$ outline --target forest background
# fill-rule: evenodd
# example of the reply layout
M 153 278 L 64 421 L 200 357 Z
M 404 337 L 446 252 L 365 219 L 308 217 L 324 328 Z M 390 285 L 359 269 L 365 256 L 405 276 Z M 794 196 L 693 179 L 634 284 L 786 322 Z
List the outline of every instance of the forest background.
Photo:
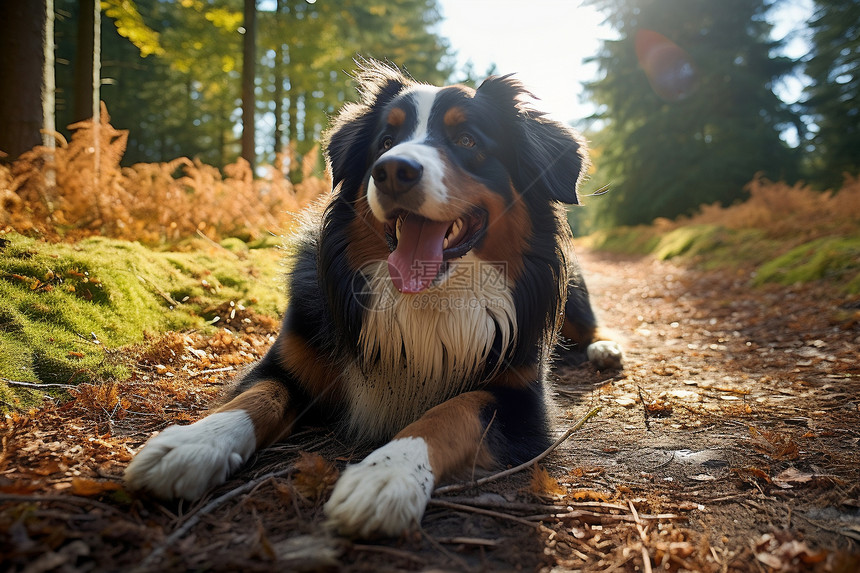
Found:
M 329 117 L 354 94 L 348 74 L 358 56 L 386 59 L 403 67 L 420 81 L 477 83 L 485 76 L 472 68 L 456 69 L 456 51 L 438 31 L 442 15 L 435 0 L 378 2 L 281 0 L 265 2 L 233 0 L 110 0 L 99 3 L 100 23 L 94 24 L 94 1 L 53 0 L 47 2 L 3 3 L 3 82 L 0 86 L 0 147 L 7 162 L 43 142 L 45 128 L 69 139 L 71 127 L 98 114 L 98 100 L 105 102 L 114 126 L 126 132 L 121 166 L 189 158 L 222 170 L 243 156 L 256 176 L 266 173 L 258 165 L 272 165 L 294 185 L 303 179 L 302 161 L 311 153 L 305 172 L 321 177 L 324 167 L 315 150 Z M 694 213 L 702 203 L 728 205 L 747 196 L 746 185 L 758 176 L 793 184 L 802 179 L 816 189 L 835 189 L 857 172 L 860 132 L 857 102 L 860 60 L 857 35 L 860 7 L 857 2 L 817 0 L 808 28 L 791 32 L 808 38 L 810 52 L 797 60 L 779 54 L 787 38 L 773 38 L 773 11 L 792 0 L 733 0 L 719 3 L 673 0 L 589 0 L 618 34 L 593 57 L 599 76 L 584 87 L 597 112 L 577 125 L 591 139 L 596 165 L 592 190 L 608 186 L 612 197 L 575 217 L 584 231 L 621 224 L 637 224 Z M 779 96 L 781 83 L 803 74 L 809 79 L 800 101 L 785 102 Z M 45 49 L 47 12 L 53 16 L 52 50 Z M 55 85 L 45 82 L 48 62 Z M 99 65 L 95 84 L 93 62 Z M 21 195 L 21 184 L 10 190 Z
M 420 82 L 477 84 L 492 71 L 459 66 L 454 44 L 440 33 L 440 1 L 422 0 L 0 0 L 0 435 L 0 560 L 9 571 L 222 570 L 536 569 L 711 571 L 856 571 L 860 567 L 858 349 L 860 345 L 860 1 L 812 0 L 811 19 L 785 38 L 774 37 L 773 20 L 792 0 L 583 0 L 605 16 L 614 33 L 589 60 L 598 72 L 584 90 L 596 113 L 575 123 L 589 140 L 593 164 L 580 206 L 569 214 L 596 311 L 625 345 L 624 371 L 600 371 L 560 353 L 550 377 L 557 400 L 555 427 L 560 432 L 597 403 L 602 413 L 529 472 L 448 498 L 436 492 L 419 535 L 377 543 L 350 543 L 324 534 L 322 506 L 340 468 L 363 455 L 320 427 L 260 453 L 257 461 L 195 505 L 164 506 L 125 491 L 121 476 L 134 452 L 157 430 L 198 420 L 241 367 L 262 357 L 274 341 L 285 306 L 284 249 L 305 205 L 331 190 L 319 149 L 320 135 L 340 105 L 356 96 L 349 74 L 357 57 L 385 59 L 404 67 Z M 518 7 L 523 26 L 540 31 L 562 0 L 541 0 Z M 493 41 L 517 44 L 536 60 L 557 62 L 553 50 L 534 50 L 526 38 L 496 33 Z M 476 30 L 490 30 L 503 0 L 460 0 L 482 2 L 487 19 L 471 22 Z M 801 57 L 787 57 L 782 43 L 799 35 L 810 48 Z M 807 88 L 788 100 L 784 86 L 800 79 Z
M 192 263 L 163 262 L 186 276 L 163 285 L 164 270 L 134 268 L 154 304 L 187 311 L 141 316 L 141 323 L 118 326 L 129 313 L 120 303 L 126 283 L 107 284 L 107 270 L 116 266 L 117 250 L 75 246 L 96 258 L 86 261 L 46 245 L 97 236 L 136 241 L 161 253 L 193 250 L 232 239 L 247 247 L 272 245 L 272 237 L 288 233 L 298 209 L 329 189 L 318 143 L 332 113 L 356 95 L 349 74 L 360 57 L 389 60 L 424 82 L 478 84 L 487 73 L 456 66 L 455 47 L 438 32 L 442 14 L 436 0 L 354 1 L 256 0 L 43 0 L 0 3 L 0 114 L 0 295 L 9 302 L 0 311 L 0 377 L 20 382 L 120 376 L 98 352 L 79 348 L 81 331 L 117 347 L 140 342 L 142 333 L 213 320 L 217 289 L 203 275 L 213 269 L 191 271 Z M 786 263 L 760 275 L 784 280 L 838 278 L 851 293 L 860 290 L 860 183 L 860 121 L 857 104 L 860 78 L 860 2 L 816 0 L 811 21 L 791 34 L 806 36 L 810 51 L 796 60 L 783 55 L 784 38 L 773 38 L 773 12 L 791 0 L 587 0 L 617 33 L 591 58 L 599 73 L 584 89 L 597 112 L 575 125 L 588 136 L 594 165 L 583 194 L 586 207 L 571 209 L 570 224 L 596 247 L 667 255 L 711 251 L 713 260 L 754 256 L 759 267 L 778 259 Z M 233 302 L 274 299 L 275 295 L 251 294 L 240 285 L 269 283 L 222 273 L 220 284 L 236 285 Z M 92 300 L 111 305 L 112 318 L 100 326 L 79 324 L 80 316 L 94 316 Z M 807 85 L 797 102 L 779 98 L 781 83 L 805 75 Z M 44 299 L 63 294 L 79 299 L 72 306 Z M 47 322 L 67 333 L 63 344 L 58 334 L 41 332 Z M 98 268 L 103 276 L 82 286 L 81 280 Z M 733 233 L 727 240 L 724 230 L 753 230 L 756 234 Z M 277 303 L 260 305 L 276 316 Z

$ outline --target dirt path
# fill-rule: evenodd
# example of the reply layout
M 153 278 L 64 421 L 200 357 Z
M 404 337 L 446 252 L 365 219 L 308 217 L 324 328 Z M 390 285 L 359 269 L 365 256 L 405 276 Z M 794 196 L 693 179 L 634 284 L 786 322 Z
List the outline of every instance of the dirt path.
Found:
M 747 275 L 692 271 L 664 262 L 580 253 L 589 286 L 603 322 L 617 333 L 627 353 L 623 372 L 600 372 L 562 356 L 554 372 L 559 434 L 595 406 L 602 410 L 540 464 L 542 471 L 529 470 L 479 488 L 435 496 L 419 531 L 398 540 L 352 543 L 323 534 L 321 505 L 340 467 L 366 453 L 351 450 L 320 429 L 260 454 L 252 467 L 190 508 L 130 498 L 115 484 L 131 450 L 168 421 L 195 419 L 222 379 L 206 341 L 179 339 L 161 356 L 150 356 L 134 381 L 94 397 L 94 389 L 63 405 L 6 421 L 0 471 L 0 560 L 9 571 L 191 570 L 494 571 L 525 570 L 860 571 L 860 301 L 839 298 L 824 285 L 787 288 L 750 289 Z M 218 340 L 226 355 L 249 359 L 260 353 L 273 325 L 265 324 L 233 340 Z M 171 382 L 152 389 L 168 370 Z

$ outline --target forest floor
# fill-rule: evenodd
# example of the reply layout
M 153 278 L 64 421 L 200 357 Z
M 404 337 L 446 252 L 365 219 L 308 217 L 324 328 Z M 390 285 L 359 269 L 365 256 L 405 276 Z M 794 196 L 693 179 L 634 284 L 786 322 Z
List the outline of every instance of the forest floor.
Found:
M 599 405 L 600 411 L 535 467 L 478 487 L 434 495 L 419 529 L 398 539 L 353 542 L 327 534 L 323 526 L 322 506 L 339 469 L 368 453 L 349 448 L 323 429 L 307 431 L 257 455 L 248 468 L 195 504 L 167 505 L 125 493 L 119 477 L 133 454 L 151 434 L 171 423 L 197 420 L 237 366 L 261 355 L 274 336 L 276 321 L 247 311 L 224 310 L 234 334 L 222 330 L 212 338 L 195 332 L 169 335 L 139 360 L 129 382 L 79 386 L 66 401 L 47 400 L 39 410 L 5 419 L 0 456 L 0 562 L 7 571 L 412 571 L 860 571 L 860 298 L 842 296 L 822 282 L 793 287 L 750 287 L 750 272 L 700 271 L 647 257 L 634 258 L 584 251 L 579 254 L 598 313 L 626 349 L 623 371 L 600 372 L 562 356 L 553 372 L 558 436 Z

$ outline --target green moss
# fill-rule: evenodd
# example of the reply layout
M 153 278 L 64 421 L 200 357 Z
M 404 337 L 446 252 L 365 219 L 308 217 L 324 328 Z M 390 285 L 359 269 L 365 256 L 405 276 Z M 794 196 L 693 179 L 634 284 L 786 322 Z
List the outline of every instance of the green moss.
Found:
M 227 250 L 234 253 L 245 254 L 249 249 L 248 244 L 240 239 L 235 237 L 230 237 L 221 241 L 220 245 Z
M 764 264 L 758 269 L 754 284 L 774 283 L 787 284 L 803 283 L 817 280 L 827 280 L 842 284 L 848 293 L 860 293 L 860 236 L 853 237 L 826 237 L 800 245 Z
M 636 227 L 619 227 L 611 229 L 598 231 L 582 239 L 583 243 L 590 248 L 621 254 L 636 255 L 651 254 L 659 242 L 660 238 L 656 230 L 651 227 L 640 226 Z
M 658 259 L 664 260 L 683 255 L 693 256 L 713 249 L 717 243 L 716 238 L 720 231 L 720 227 L 709 225 L 695 225 L 678 228 L 662 236 L 652 252 Z
M 0 245 L 0 377 L 16 381 L 74 384 L 86 381 L 126 378 L 129 374 L 127 353 L 110 351 L 142 342 L 145 333 L 206 327 L 201 311 L 227 301 L 234 301 L 275 317 L 284 309 L 280 260 L 283 254 L 275 248 L 246 250 L 243 257 L 232 256 L 216 246 L 209 250 L 182 253 L 153 251 L 137 243 L 95 238 L 72 244 L 50 244 L 7 233 Z M 17 406 L 24 393 L 10 392 L 6 385 L 0 381 L 0 400 Z
M 792 284 L 825 279 L 846 293 L 860 293 L 860 236 L 830 236 L 805 243 L 786 251 L 785 240 L 774 239 L 761 229 L 730 229 L 715 225 L 689 225 L 661 234 L 657 227 L 623 227 L 599 231 L 579 240 L 585 246 L 599 250 L 629 254 L 650 254 L 660 259 L 682 258 L 686 263 L 707 270 L 734 269 L 756 269 L 755 286 L 769 283 Z

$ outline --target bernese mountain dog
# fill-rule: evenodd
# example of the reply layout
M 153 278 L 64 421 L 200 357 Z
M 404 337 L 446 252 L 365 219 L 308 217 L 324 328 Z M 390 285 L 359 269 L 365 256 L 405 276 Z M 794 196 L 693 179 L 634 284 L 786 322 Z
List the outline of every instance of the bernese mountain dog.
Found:
M 289 301 L 279 336 L 265 357 L 240 378 L 227 402 L 196 424 L 169 427 L 148 441 L 124 472 L 128 486 L 165 498 L 195 499 L 225 480 L 259 450 L 288 437 L 303 424 L 326 424 L 358 443 L 370 442 L 379 447 L 359 463 L 346 467 L 325 506 L 328 522 L 340 533 L 353 536 L 398 535 L 420 520 L 436 484 L 456 476 L 527 461 L 550 445 L 545 388 L 549 362 L 560 331 L 601 368 L 621 367 L 622 352 L 615 342 L 601 339 L 583 281 L 572 257 L 564 204 L 578 203 L 577 188 L 588 161 L 583 143 L 573 131 L 532 108 L 523 84 L 509 76 L 490 77 L 476 89 L 462 86 L 436 87 L 418 83 L 388 63 L 364 62 L 356 77 L 361 100 L 343 106 L 326 136 L 326 155 L 334 188 L 318 216 L 298 237 L 288 277 Z

